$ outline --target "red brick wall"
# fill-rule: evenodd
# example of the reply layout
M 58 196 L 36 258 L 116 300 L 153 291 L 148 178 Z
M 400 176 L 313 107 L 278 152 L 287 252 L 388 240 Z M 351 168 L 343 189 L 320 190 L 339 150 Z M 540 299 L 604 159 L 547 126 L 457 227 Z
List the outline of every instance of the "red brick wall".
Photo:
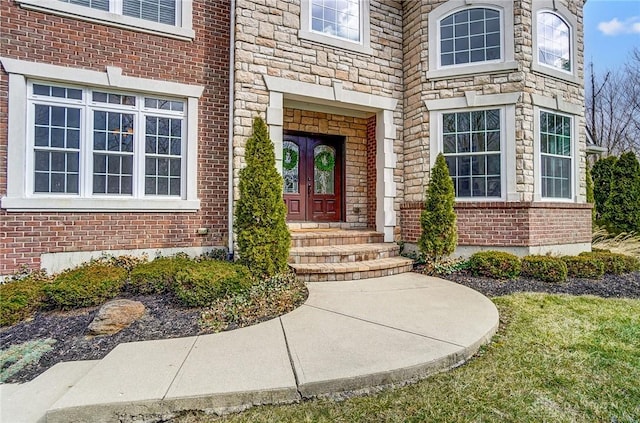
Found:
M 229 0 L 193 0 L 193 27 L 197 37 L 192 41 L 183 41 L 22 9 L 12 0 L 6 0 L 2 7 L 2 55 L 6 57 L 105 72 L 107 66 L 121 67 L 124 75 L 170 81 L 205 86 L 199 105 L 198 197 L 201 201 L 201 211 L 189 213 L 84 213 L 29 212 L 9 213 L 0 209 L 0 275 L 11 273 L 24 264 L 33 267 L 39 266 L 39 255 L 44 252 L 83 251 L 110 249 L 154 248 L 209 245 L 218 246 L 227 244 L 228 151 L 229 15 Z M 0 73 L 0 197 L 7 193 L 7 113 L 8 77 L 3 69 Z M 195 236 L 198 227 L 208 227 L 210 231 L 207 236 Z
M 460 202 L 455 205 L 458 227 L 458 244 L 469 246 L 531 246 L 585 243 L 591 242 L 591 204 L 553 203 L 522 203 L 484 202 L 470 203 Z M 419 202 L 406 203 L 401 206 L 402 241 L 415 243 L 421 234 L 419 218 L 423 205 Z
M 376 147 L 376 117 L 372 116 L 367 121 L 367 223 L 370 228 L 375 228 L 376 224 Z

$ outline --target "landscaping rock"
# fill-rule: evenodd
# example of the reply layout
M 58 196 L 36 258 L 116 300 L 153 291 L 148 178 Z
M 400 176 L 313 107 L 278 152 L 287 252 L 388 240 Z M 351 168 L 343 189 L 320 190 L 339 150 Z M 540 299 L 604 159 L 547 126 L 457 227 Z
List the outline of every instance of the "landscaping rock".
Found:
M 108 302 L 101 307 L 93 321 L 88 325 L 88 330 L 91 335 L 109 335 L 114 334 L 129 326 L 143 315 L 145 311 L 145 307 L 141 302 L 121 299 Z

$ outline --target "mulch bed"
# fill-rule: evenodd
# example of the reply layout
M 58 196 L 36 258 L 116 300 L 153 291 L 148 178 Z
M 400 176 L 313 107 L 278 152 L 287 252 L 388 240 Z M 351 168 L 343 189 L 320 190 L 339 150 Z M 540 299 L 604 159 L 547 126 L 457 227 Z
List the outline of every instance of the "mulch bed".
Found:
M 0 330 L 0 345 L 4 348 L 30 340 L 46 338 L 53 338 L 57 340 L 53 350 L 43 355 L 39 362 L 27 366 L 9 379 L 7 383 L 23 383 L 31 380 L 58 362 L 76 360 L 90 360 L 101 359 L 120 343 L 128 342 L 191 336 L 203 333 L 198 326 L 201 310 L 177 307 L 171 301 L 169 296 L 130 296 L 127 298 L 140 301 L 148 308 L 145 316 L 115 335 L 108 336 L 88 337 L 86 333 L 87 327 L 99 309 L 95 307 L 65 312 L 38 312 L 33 319 Z M 571 279 L 564 283 L 549 283 L 526 279 L 503 281 L 471 276 L 466 270 L 439 277 L 470 287 L 489 297 L 499 296 L 519 292 L 542 292 L 558 294 L 585 295 L 593 295 L 608 298 L 640 298 L 640 272 L 619 276 L 607 275 L 601 280 L 596 281 L 579 279 Z M 254 322 L 264 321 L 264 317 Z

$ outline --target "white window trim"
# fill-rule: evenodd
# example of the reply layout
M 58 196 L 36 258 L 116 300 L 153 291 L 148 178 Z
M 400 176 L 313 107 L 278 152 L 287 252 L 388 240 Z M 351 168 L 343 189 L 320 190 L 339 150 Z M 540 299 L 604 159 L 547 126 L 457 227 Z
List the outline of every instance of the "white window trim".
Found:
M 455 197 L 457 202 L 492 202 L 519 201 L 520 197 L 516 190 L 516 154 L 515 135 L 516 131 L 515 122 L 515 106 L 520 97 L 520 93 L 481 95 L 467 91 L 465 97 L 437 100 L 430 100 L 424 101 L 429 111 L 430 155 L 430 163 L 433 168 L 438 153 L 443 152 L 442 117 L 444 113 L 479 110 L 496 109 L 501 109 L 501 164 L 502 168 L 501 179 L 502 193 L 500 197 Z
M 437 7 L 429 13 L 429 69 L 426 73 L 426 77 L 431 80 L 447 79 L 452 77 L 468 75 L 506 72 L 519 69 L 514 54 L 514 10 L 512 1 L 464 0 L 451 0 Z M 440 66 L 440 30 L 439 22 L 444 18 L 455 12 L 475 7 L 484 7 L 500 11 L 501 21 L 501 59 L 489 62 L 478 62 L 461 65 Z
M 579 202 L 578 186 L 580 175 L 580 169 L 577 162 L 577 150 L 578 146 L 577 142 L 578 126 L 578 116 L 566 110 L 559 110 L 554 108 L 534 105 L 534 201 L 540 202 L 575 203 Z M 571 118 L 571 144 L 570 142 L 571 154 L 569 157 L 571 160 L 571 173 L 572 177 L 571 186 L 571 198 L 542 197 L 542 181 L 541 166 L 542 156 L 540 138 L 540 116 L 541 112 L 546 112 Z
M 360 19 L 361 41 L 357 42 L 351 41 L 337 37 L 322 34 L 311 30 L 311 0 L 302 0 L 300 5 L 301 9 L 300 14 L 300 29 L 297 36 L 301 39 L 314 42 L 342 49 L 364 54 L 370 55 L 374 52 L 370 45 L 370 0 L 360 0 Z
M 200 201 L 197 197 L 198 108 L 198 100 L 203 91 L 203 87 L 178 83 L 126 76 L 122 76 L 120 68 L 108 67 L 106 72 L 78 69 L 0 57 L 0 62 L 9 75 L 7 171 L 7 195 L 0 200 L 0 207 L 9 211 L 52 211 L 195 211 L 200 208 Z M 138 198 L 107 197 L 73 198 L 42 194 L 34 195 L 29 194 L 32 190 L 28 188 L 29 175 L 25 171 L 31 152 L 28 148 L 27 79 L 35 79 L 46 82 L 88 86 L 113 90 L 124 90 L 142 94 L 180 98 L 186 98 L 186 147 L 184 156 L 185 166 L 184 174 L 186 187 L 181 199 L 166 197 L 152 198 L 148 197 Z
M 583 82 L 578 78 L 577 67 L 577 55 L 578 51 L 577 34 L 578 23 L 576 17 L 560 2 L 549 0 L 537 0 L 533 2 L 532 11 L 532 36 L 533 56 L 531 66 L 532 71 L 565 81 L 575 85 L 579 85 Z M 541 12 L 549 12 L 555 14 L 565 22 L 569 27 L 571 72 L 564 71 L 551 66 L 539 63 L 538 44 L 538 14 Z
M 192 0 L 180 0 L 177 14 L 179 23 L 175 26 L 124 15 L 116 13 L 95 9 L 85 6 L 67 3 L 57 0 L 16 0 L 17 4 L 26 9 L 34 10 L 106 25 L 121 28 L 173 38 L 185 40 L 194 40 L 195 34 L 192 25 Z

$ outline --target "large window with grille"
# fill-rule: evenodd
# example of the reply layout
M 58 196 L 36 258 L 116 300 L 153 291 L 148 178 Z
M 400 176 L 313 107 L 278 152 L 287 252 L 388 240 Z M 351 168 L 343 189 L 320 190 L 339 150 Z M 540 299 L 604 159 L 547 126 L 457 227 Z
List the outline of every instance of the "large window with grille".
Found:
M 174 25 L 178 25 L 178 13 L 180 9 L 180 0 L 82 0 L 58 0 L 66 3 L 83 6 L 98 10 L 106 11 L 127 16 L 138 18 L 162 24 Z
M 339 38 L 358 43 L 361 42 L 361 6 L 359 0 L 311 0 L 311 31 L 325 35 Z
M 439 50 L 440 66 L 464 65 L 473 63 L 497 61 L 502 59 L 502 53 L 501 16 L 498 10 L 487 8 L 472 8 L 459 11 L 449 15 L 439 21 L 439 35 L 440 41 Z
M 497 198 L 502 197 L 502 151 L 503 147 L 502 132 L 502 109 L 489 109 L 485 110 L 465 111 L 442 114 L 442 151 L 445 157 L 455 188 L 456 198 Z
M 539 130 L 540 144 L 540 150 L 541 194 L 543 198 L 549 198 L 568 199 L 572 198 L 572 175 L 573 171 L 572 156 L 572 118 L 566 115 L 545 111 L 540 111 L 540 126 Z
M 571 33 L 569 25 L 561 18 L 556 14 L 549 11 L 543 11 L 538 13 L 537 18 L 537 50 L 538 62 L 543 65 L 567 72 L 571 72 Z
M 28 98 L 29 120 L 29 147 L 33 152 L 28 167 L 33 182 L 26 187 L 34 196 L 53 195 L 57 196 L 139 198 L 164 196 L 181 199 L 184 190 L 186 101 L 179 99 L 160 98 L 133 93 L 120 93 L 88 88 L 34 82 L 29 84 Z

